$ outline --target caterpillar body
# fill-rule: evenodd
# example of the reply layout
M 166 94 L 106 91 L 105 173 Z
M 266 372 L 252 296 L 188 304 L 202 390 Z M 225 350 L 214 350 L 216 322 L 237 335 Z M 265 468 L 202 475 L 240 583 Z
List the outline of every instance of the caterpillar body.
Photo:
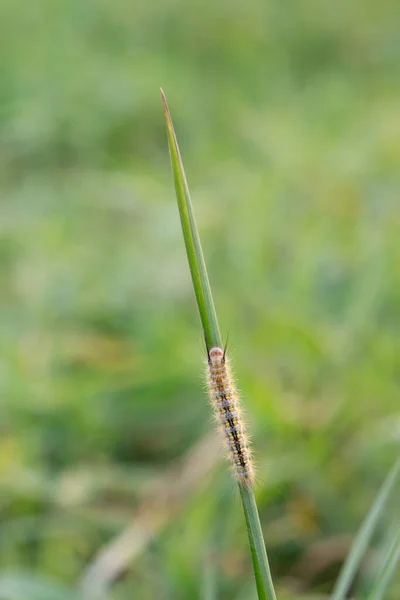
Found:
M 254 473 L 244 425 L 242 421 L 239 398 L 231 373 L 228 359 L 225 351 L 217 346 L 208 351 L 208 384 L 210 399 L 213 405 L 217 419 L 223 429 L 228 444 L 236 478 L 239 483 L 248 487 L 252 487 L 254 480 Z

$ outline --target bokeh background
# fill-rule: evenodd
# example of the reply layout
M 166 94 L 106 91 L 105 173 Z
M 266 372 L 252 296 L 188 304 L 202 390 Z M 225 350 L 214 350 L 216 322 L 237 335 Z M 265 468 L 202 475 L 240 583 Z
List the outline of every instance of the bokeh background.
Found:
M 0 598 L 7 600 L 72 600 L 99 596 L 111 600 L 256 599 L 241 505 L 213 430 L 203 379 L 204 348 L 186 260 L 171 177 L 159 87 L 166 91 L 182 150 L 223 335 L 229 334 L 231 353 L 244 401 L 258 469 L 257 498 L 274 577 L 281 600 L 327 598 L 353 536 L 397 454 L 400 435 L 399 390 L 400 369 L 399 16 L 395 1 L 258 1 L 164 0 L 160 2 L 45 0 L 29 3 L 3 0 L 0 9 L 1 332 L 0 407 Z M 367 590 L 377 568 L 396 510 L 389 507 L 358 578 L 357 590 Z M 399 599 L 400 578 L 396 576 L 387 599 Z

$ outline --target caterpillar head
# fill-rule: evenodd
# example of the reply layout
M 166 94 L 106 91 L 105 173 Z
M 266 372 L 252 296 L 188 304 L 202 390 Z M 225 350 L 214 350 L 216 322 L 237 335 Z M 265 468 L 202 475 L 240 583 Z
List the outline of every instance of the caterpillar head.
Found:
M 215 347 L 208 351 L 208 359 L 210 364 L 219 364 L 225 361 L 225 353 L 222 349 L 218 347 Z

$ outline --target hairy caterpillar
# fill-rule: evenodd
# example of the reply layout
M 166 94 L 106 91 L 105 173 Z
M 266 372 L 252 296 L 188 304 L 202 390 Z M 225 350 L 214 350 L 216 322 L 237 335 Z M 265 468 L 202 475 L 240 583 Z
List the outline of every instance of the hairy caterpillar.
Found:
M 208 351 L 208 386 L 210 398 L 218 420 L 224 431 L 228 444 L 236 478 L 242 484 L 251 487 L 254 481 L 253 467 L 244 426 L 242 422 L 239 397 L 231 375 L 229 364 L 225 351 L 217 346 Z

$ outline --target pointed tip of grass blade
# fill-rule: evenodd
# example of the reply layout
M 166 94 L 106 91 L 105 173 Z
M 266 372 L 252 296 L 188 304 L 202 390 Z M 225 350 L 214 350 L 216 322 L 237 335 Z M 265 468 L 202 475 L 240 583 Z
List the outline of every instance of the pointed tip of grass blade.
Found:
M 168 104 L 165 93 L 164 94 L 163 88 L 160 87 L 161 96 L 163 105 L 164 113 L 167 125 L 167 127 L 172 134 L 173 137 L 176 145 L 177 145 L 177 143 L 175 135 L 170 112 Z
M 206 341 L 209 347 L 221 346 L 221 340 L 205 263 L 195 219 L 191 203 L 189 191 L 181 155 L 168 105 L 164 91 L 160 87 L 166 122 L 168 143 L 175 188 L 185 244 L 198 308 Z
M 162 87 L 160 87 L 160 91 L 164 108 L 164 110 L 169 112 L 168 110 L 168 106 L 165 94 Z
M 172 152 L 176 153 L 183 183 L 186 188 L 187 194 L 189 197 L 189 192 L 187 184 L 186 177 L 178 143 L 168 103 L 163 88 L 160 87 L 161 96 L 163 105 L 164 112 L 168 133 L 168 140 L 171 162 L 173 162 Z

